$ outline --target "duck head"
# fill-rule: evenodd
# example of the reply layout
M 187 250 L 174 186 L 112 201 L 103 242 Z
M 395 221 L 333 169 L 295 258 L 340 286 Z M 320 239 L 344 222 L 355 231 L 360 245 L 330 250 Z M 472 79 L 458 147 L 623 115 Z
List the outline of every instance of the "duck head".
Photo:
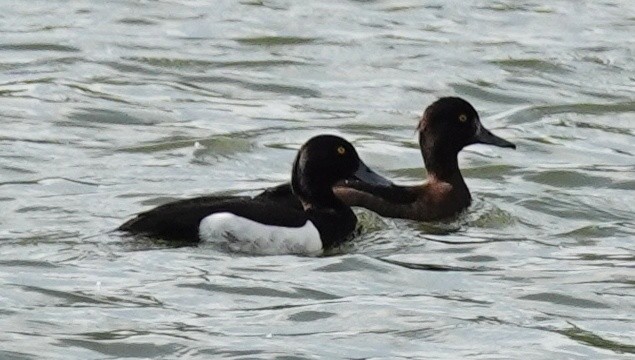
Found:
M 456 97 L 442 97 L 427 107 L 417 128 L 419 135 L 419 142 L 426 166 L 433 175 L 439 175 L 438 173 L 451 168 L 458 169 L 457 158 L 458 153 L 465 147 L 472 144 L 485 144 L 515 149 L 516 145 L 495 135 L 483 126 L 477 112 L 472 105 L 463 99 Z
M 332 206 L 336 204 L 344 204 L 334 196 L 332 188 L 339 181 L 358 181 L 377 186 L 391 186 L 391 182 L 373 171 L 361 160 L 352 144 L 340 137 L 332 135 L 320 135 L 310 139 L 302 146 L 297 155 L 293 166 L 291 186 L 294 194 L 301 200 L 305 208 L 309 206 L 322 205 Z

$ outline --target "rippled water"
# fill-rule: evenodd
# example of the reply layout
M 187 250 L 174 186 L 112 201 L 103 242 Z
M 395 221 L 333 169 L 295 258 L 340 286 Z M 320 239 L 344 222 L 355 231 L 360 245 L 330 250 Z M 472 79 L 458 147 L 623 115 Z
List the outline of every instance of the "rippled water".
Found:
M 631 1 L 374 1 L 58 1 L 0 2 L 0 359 L 174 358 L 297 359 L 319 358 L 630 359 L 635 352 L 635 210 L 635 37 L 635 4 Z M 211 193 L 246 193 L 288 180 L 291 161 L 298 146 L 312 135 L 334 132 L 352 140 L 368 164 L 404 184 L 420 182 L 424 174 L 413 128 L 424 107 L 442 95 L 460 95 L 476 105 L 486 126 L 518 145 L 517 151 L 479 146 L 468 147 L 459 159 L 476 202 L 461 218 L 436 224 L 382 219 L 367 211 L 358 211 L 366 232 L 353 243 L 326 257 L 269 256 L 255 257 L 224 253 L 210 246 L 176 248 L 124 240 L 109 232 L 133 214 L 172 199 Z

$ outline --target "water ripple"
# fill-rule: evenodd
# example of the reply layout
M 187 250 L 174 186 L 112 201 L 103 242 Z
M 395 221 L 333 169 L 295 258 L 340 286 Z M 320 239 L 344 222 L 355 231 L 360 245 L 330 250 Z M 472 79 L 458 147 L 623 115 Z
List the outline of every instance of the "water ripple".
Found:
M 632 339 L 634 210 L 633 64 L 631 3 L 627 1 L 540 4 L 505 0 L 479 4 L 355 1 L 344 2 L 198 1 L 157 1 L 0 3 L 3 60 L 0 64 L 0 251 L 0 358 L 24 359 L 123 358 L 374 358 L 378 359 L 449 358 L 631 358 L 634 352 Z M 361 229 L 355 240 L 320 257 L 250 257 L 225 252 L 212 244 L 181 246 L 151 239 L 122 237 L 113 230 L 129 216 L 167 201 L 208 194 L 251 195 L 288 179 L 295 152 L 307 138 L 322 133 L 338 134 L 352 141 L 367 164 L 403 184 L 420 184 L 426 177 L 414 128 L 425 107 L 440 96 L 459 95 L 473 103 L 487 127 L 518 144 L 517 151 L 470 145 L 458 158 L 474 201 L 470 209 L 452 219 L 426 223 L 384 218 L 364 209 L 355 209 Z

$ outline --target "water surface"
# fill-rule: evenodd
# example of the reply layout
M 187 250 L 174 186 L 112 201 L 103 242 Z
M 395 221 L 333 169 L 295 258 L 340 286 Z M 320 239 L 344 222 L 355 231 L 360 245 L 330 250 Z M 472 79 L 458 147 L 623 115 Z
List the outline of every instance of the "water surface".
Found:
M 511 359 L 627 359 L 635 353 L 634 209 L 635 171 L 635 4 L 627 0 L 597 2 L 455 1 L 319 1 L 54 1 L 0 2 L 0 328 L 0 359 L 103 359 L 128 358 L 337 359 Z M 353 142 L 368 164 L 402 184 L 415 184 L 425 175 L 413 128 L 425 107 L 440 96 L 459 95 L 474 104 L 487 128 L 519 145 L 516 151 L 472 145 L 459 158 L 474 199 L 472 207 L 459 218 L 434 224 L 385 219 L 360 209 L 358 213 L 365 230 L 352 244 L 324 257 L 273 256 L 257 257 L 226 253 L 210 245 L 176 248 L 149 242 L 132 242 L 109 232 L 134 214 L 170 200 L 211 193 L 249 194 L 288 179 L 293 154 L 307 138 L 322 133 L 340 134 Z

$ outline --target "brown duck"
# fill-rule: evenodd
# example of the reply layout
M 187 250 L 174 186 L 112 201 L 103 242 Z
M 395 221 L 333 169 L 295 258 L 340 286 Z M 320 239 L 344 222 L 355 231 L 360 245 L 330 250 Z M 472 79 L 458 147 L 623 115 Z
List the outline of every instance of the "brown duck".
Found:
M 453 216 L 469 207 L 471 203 L 471 195 L 458 166 L 458 153 L 465 147 L 472 144 L 485 144 L 516 149 L 514 144 L 493 134 L 483 126 L 477 112 L 472 105 L 463 99 L 456 97 L 443 97 L 427 107 L 418 125 L 419 143 L 427 173 L 427 179 L 423 184 L 414 186 L 375 186 L 357 182 L 348 182 L 335 187 L 334 192 L 346 205 L 363 207 L 385 217 L 409 219 L 423 221 L 437 220 Z M 278 199 L 278 201 L 294 201 L 289 185 L 285 184 L 266 190 L 256 198 Z

